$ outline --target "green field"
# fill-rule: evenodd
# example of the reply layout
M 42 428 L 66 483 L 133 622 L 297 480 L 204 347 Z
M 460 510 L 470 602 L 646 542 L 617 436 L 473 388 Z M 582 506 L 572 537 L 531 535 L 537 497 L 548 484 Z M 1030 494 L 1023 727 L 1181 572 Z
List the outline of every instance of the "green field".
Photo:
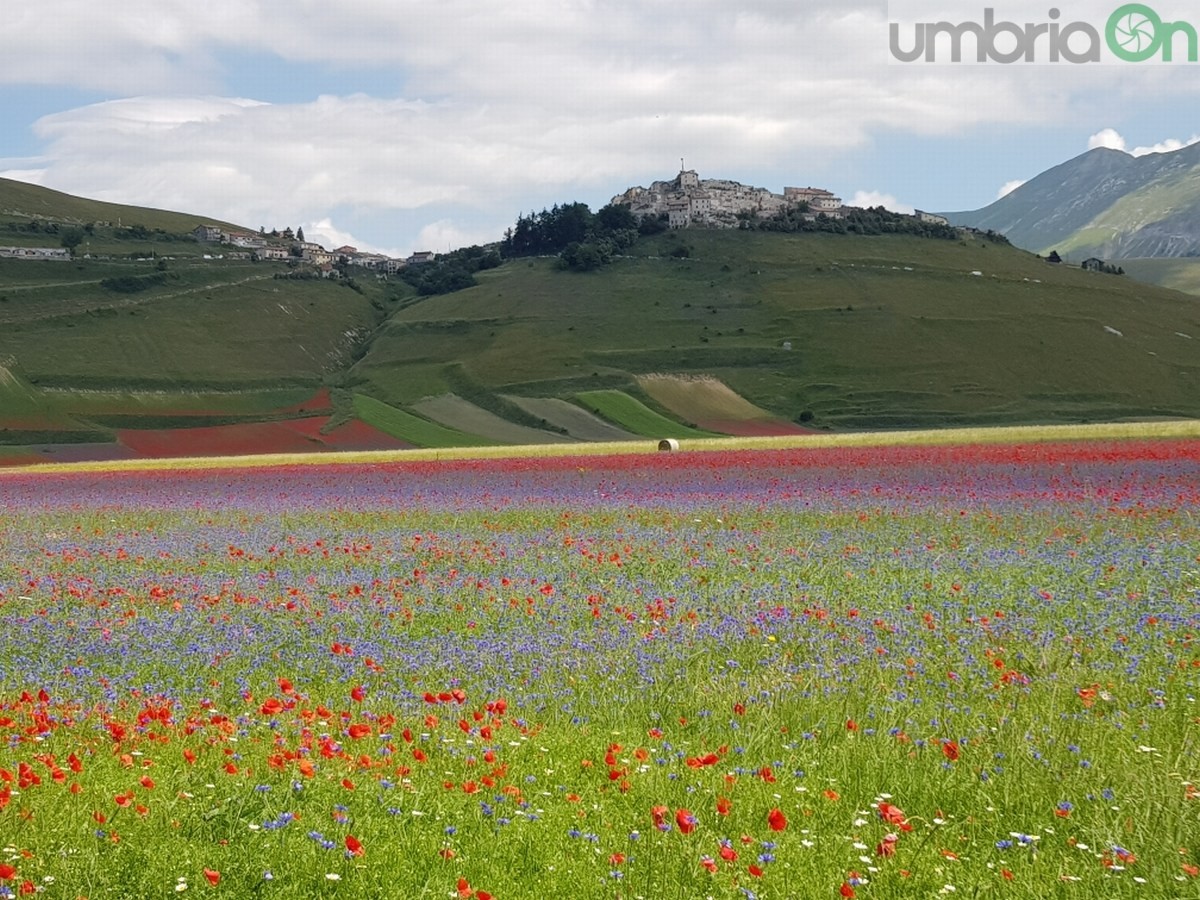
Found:
M 634 433 L 650 437 L 671 438 L 693 438 L 714 436 L 709 433 L 673 421 L 657 413 L 636 399 L 621 391 L 602 390 L 581 392 L 575 398 L 587 409 L 616 424 Z
M 432 448 L 481 446 L 490 443 L 477 436 L 465 434 L 396 408 L 370 397 L 356 394 L 353 399 L 353 409 L 356 416 L 363 421 L 394 437 L 421 447 Z

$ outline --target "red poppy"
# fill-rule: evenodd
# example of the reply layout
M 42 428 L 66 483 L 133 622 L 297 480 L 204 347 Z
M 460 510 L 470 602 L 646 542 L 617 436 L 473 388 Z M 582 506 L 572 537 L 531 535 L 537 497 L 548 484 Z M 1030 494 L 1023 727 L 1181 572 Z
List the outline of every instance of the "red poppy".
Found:
M 854 898 L 856 894 L 852 886 L 848 882 L 843 882 L 839 890 L 839 894 L 844 898 Z
M 215 886 L 219 883 L 221 876 L 219 871 L 205 868 L 203 872 L 204 877 L 211 885 Z
M 756 864 L 751 864 L 747 870 L 750 875 L 757 878 L 761 878 L 764 874 L 764 870 Z
M 943 754 L 949 761 L 953 762 L 959 760 L 959 746 L 956 741 L 949 740 L 942 742 L 942 750 Z
M 273 697 L 265 701 L 260 707 L 260 714 L 264 716 L 274 716 L 281 712 L 284 708 L 282 701 Z
M 0 863 L 0 880 L 10 880 L 14 878 L 17 872 L 16 868 L 10 864 L 4 863 Z
M 881 802 L 877 807 L 882 819 L 888 823 L 897 826 L 902 830 L 907 832 L 912 830 L 912 826 L 908 823 L 905 815 L 903 811 L 897 807 L 887 802 Z
M 773 808 L 768 815 L 768 824 L 771 830 L 778 832 L 786 829 L 788 821 L 784 813 L 777 808 Z
M 362 702 L 365 698 L 365 688 L 361 685 L 356 686 L 350 691 L 350 695 L 353 700 L 357 702 Z
M 358 740 L 371 734 L 371 727 L 364 723 L 355 723 L 348 728 L 348 735 L 353 739 Z
M 697 819 L 690 811 L 684 808 L 680 808 L 676 813 L 675 818 L 676 824 L 682 834 L 689 834 L 693 832 L 697 825 Z
M 345 839 L 345 845 L 350 854 L 356 857 L 364 856 L 364 850 L 360 841 L 352 835 L 347 835 Z

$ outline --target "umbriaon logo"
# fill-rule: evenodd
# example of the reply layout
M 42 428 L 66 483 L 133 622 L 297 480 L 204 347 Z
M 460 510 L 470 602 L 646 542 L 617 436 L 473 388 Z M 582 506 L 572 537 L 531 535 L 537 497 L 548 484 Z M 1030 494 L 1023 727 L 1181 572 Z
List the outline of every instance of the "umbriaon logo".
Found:
M 1019 24 L 1013 21 L 996 21 L 995 9 L 984 8 L 982 21 L 965 21 L 955 24 L 945 21 L 917 23 L 912 26 L 912 39 L 905 45 L 900 22 L 889 22 L 889 48 L 892 59 L 901 62 L 965 62 L 1010 64 L 1039 62 L 1080 64 L 1113 61 L 1136 63 L 1151 61 L 1171 62 L 1176 61 L 1198 62 L 1198 32 L 1190 23 L 1166 21 L 1152 8 L 1142 3 L 1126 3 L 1110 14 L 1101 31 L 1086 21 L 1059 22 L 1061 14 L 1058 8 L 1048 9 L 1046 22 Z

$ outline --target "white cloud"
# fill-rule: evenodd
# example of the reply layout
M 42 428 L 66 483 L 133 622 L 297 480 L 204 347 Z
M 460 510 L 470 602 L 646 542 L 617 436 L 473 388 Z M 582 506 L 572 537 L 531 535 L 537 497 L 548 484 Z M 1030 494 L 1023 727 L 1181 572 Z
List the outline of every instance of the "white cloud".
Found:
M 689 0 L 685 14 L 666 0 L 524 0 L 518 3 L 430 0 L 292 0 L 284 14 L 269 0 L 90 0 L 41 0 L 7 9 L 0 37 L 0 84 L 56 84 L 120 98 L 46 116 L 33 129 L 42 142 L 36 165 L 10 164 L 54 188 L 108 200 L 179 209 L 255 227 L 327 222 L 346 236 L 367 218 L 375 222 L 374 244 L 400 247 L 499 237 L 482 231 L 535 204 L 610 197 L 628 185 L 670 176 L 680 155 L 705 176 L 744 180 L 764 172 L 776 190 L 789 183 L 834 183 L 839 163 L 880 134 L 958 135 L 991 127 L 1059 123 L 1077 95 L 1132 98 L 1167 97 L 1192 89 L 1192 79 L 1171 81 L 1165 67 L 1072 67 L 1049 71 L 1044 67 L 911 67 L 886 64 L 887 14 L 878 1 L 852 0 L 833 5 L 815 0 Z M 256 60 L 273 74 L 297 72 L 296 83 L 351 83 L 369 93 L 315 97 L 281 91 L 254 73 Z M 378 223 L 403 216 L 405 232 L 385 234 Z M 259 102 L 281 96 L 303 98 L 297 102 Z
M 438 253 L 445 252 L 450 249 L 478 244 L 482 245 L 496 241 L 502 234 L 498 231 L 487 231 L 464 229 L 451 220 L 438 220 L 422 228 L 417 237 L 414 250 L 430 250 Z
M 1091 136 L 1088 141 L 1088 149 L 1104 148 L 1124 151 L 1126 147 L 1125 139 L 1114 129 L 1110 128 L 1105 128 Z
M 41 185 L 45 174 L 45 170 L 38 168 L 9 168 L 7 169 L 0 169 L 0 178 L 5 178 L 30 184 Z
M 393 257 L 407 256 L 401 250 L 380 247 L 357 239 L 353 234 L 337 227 L 329 217 L 320 220 L 303 223 L 302 228 L 307 241 L 318 243 L 325 248 L 331 250 L 346 246 L 353 246 L 360 252 L 377 253 Z
M 1130 151 L 1133 156 L 1141 156 L 1156 153 L 1172 152 L 1200 142 L 1200 135 L 1194 135 L 1185 141 L 1173 138 L 1169 138 L 1156 144 L 1149 146 L 1139 146 Z
M 1168 138 L 1153 145 L 1135 147 L 1127 150 L 1127 142 L 1117 131 L 1111 128 L 1106 128 L 1090 136 L 1088 143 L 1088 150 L 1098 147 L 1104 147 L 1125 151 L 1136 157 L 1157 153 L 1172 152 L 1200 142 L 1200 135 L 1194 135 L 1185 140 L 1173 138 Z
M 850 200 L 846 201 L 846 205 L 850 206 L 866 208 L 882 206 L 891 211 L 910 215 L 915 211 L 913 206 L 899 202 L 893 195 L 880 192 L 859 190 Z
M 1025 183 L 1025 180 L 1018 179 L 1006 182 L 998 191 L 996 197 L 997 200 L 1004 197 Z

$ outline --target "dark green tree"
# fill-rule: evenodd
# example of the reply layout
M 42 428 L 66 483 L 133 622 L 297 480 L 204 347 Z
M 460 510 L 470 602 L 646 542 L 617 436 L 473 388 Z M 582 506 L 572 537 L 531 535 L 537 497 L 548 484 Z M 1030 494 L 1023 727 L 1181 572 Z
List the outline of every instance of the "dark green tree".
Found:
M 85 234 L 84 229 L 74 226 L 70 226 L 61 230 L 60 237 L 60 245 L 65 248 L 74 256 L 77 247 L 83 242 Z

